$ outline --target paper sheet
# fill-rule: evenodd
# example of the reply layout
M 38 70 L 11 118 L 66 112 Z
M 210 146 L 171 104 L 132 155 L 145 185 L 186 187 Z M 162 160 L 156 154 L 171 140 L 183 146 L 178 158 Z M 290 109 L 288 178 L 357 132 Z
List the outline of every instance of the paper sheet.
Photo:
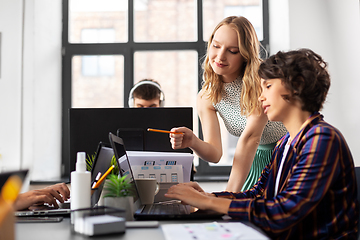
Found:
M 213 222 L 209 223 L 182 224 L 167 224 L 161 225 L 164 235 L 166 240 L 224 240 L 247 239 L 261 240 L 262 239 L 270 239 L 261 233 L 250 227 L 240 222 Z
M 162 152 L 140 151 L 126 151 L 129 158 L 130 163 L 133 168 L 134 165 L 143 166 L 149 166 L 172 165 L 182 165 L 183 171 L 183 182 L 189 182 L 190 180 L 192 166 L 193 158 L 194 158 L 193 154 L 188 153 L 174 152 Z
M 153 166 L 153 165 L 144 166 L 136 165 L 132 165 L 132 170 L 135 177 L 136 178 L 156 178 L 158 183 L 168 182 L 166 183 L 172 182 L 183 183 L 183 169 L 182 165 L 157 165 Z

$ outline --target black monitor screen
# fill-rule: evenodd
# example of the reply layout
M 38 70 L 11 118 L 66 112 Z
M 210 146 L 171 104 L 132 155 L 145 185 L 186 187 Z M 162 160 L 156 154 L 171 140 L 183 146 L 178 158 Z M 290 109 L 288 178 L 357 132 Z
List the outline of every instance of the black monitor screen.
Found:
M 69 126 L 70 130 L 69 149 L 69 164 L 70 170 L 68 174 L 75 169 L 76 156 L 77 152 L 85 152 L 90 155 L 94 154 L 100 141 L 106 142 L 109 140 L 108 136 L 109 132 L 115 133 L 122 138 L 127 150 L 150 151 L 158 151 L 171 152 L 171 151 L 192 153 L 191 149 L 187 148 L 185 149 L 173 150 L 170 143 L 169 134 L 153 132 L 148 132 L 147 129 L 152 128 L 156 129 L 169 130 L 174 127 L 184 126 L 193 129 L 193 111 L 191 107 L 179 107 L 177 108 L 73 108 L 69 109 Z

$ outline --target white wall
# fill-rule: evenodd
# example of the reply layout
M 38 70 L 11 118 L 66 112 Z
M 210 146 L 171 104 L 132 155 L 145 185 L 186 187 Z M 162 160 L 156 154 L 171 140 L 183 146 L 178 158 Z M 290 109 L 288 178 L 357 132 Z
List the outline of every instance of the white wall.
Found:
M 2 161 L 7 169 L 31 168 L 31 179 L 46 179 L 60 177 L 61 147 L 61 25 L 62 18 L 61 11 L 62 7 L 61 0 L 0 0 L 0 31 L 2 33 L 1 60 L 0 97 L 0 152 Z M 360 54 L 360 47 L 357 41 L 360 37 L 359 0 L 269 0 L 270 10 L 270 44 L 271 54 L 275 53 L 280 50 L 286 50 L 304 47 L 310 48 L 324 57 L 329 64 L 329 68 L 332 78 L 332 84 L 327 102 L 323 111 L 325 119 L 341 130 L 349 144 L 357 166 L 360 165 L 360 149 L 357 145 L 357 139 L 360 134 L 360 130 L 356 124 L 360 119 L 360 113 L 356 108 L 358 89 L 357 58 Z M 23 12 L 23 3 L 25 7 Z
M 61 37 L 62 5 L 61 0 L 54 0 L 50 1 L 44 0 L 0 0 L 0 31 L 2 35 L 2 52 L 0 90 L 0 108 L 2 117 L 0 127 L 0 153 L 2 157 L 3 167 L 9 170 L 29 167 L 31 180 L 60 178 L 61 150 Z
M 62 0 L 26 0 L 25 11 L 24 79 L 24 138 L 23 151 L 24 149 L 23 164 L 24 167 L 32 167 L 32 179 L 44 179 L 59 178 L 61 174 L 61 83 L 61 45 L 62 23 Z
M 270 11 L 269 18 L 269 31 L 270 39 L 269 37 L 270 47 L 270 54 L 274 54 L 279 51 L 285 51 L 290 49 L 290 34 L 289 9 L 289 5 L 288 0 L 269 0 L 269 13 Z
M 359 67 L 358 59 L 360 55 L 360 47 L 359 43 L 360 35 L 360 9 L 358 0 L 346 0 L 342 1 L 334 0 L 270 0 L 270 6 L 271 10 L 274 14 L 270 14 L 271 33 L 270 42 L 271 55 L 280 50 L 285 50 L 301 48 L 309 48 L 321 55 L 329 64 L 329 71 L 331 75 L 331 85 L 327 100 L 322 112 L 328 122 L 332 124 L 340 130 L 346 138 L 354 157 L 355 165 L 360 165 L 360 151 L 358 140 L 360 133 L 360 128 L 357 126 L 360 121 L 360 111 L 357 110 L 357 102 L 360 102 L 356 98 L 360 88 L 358 71 Z M 288 5 L 288 11 L 284 10 L 283 5 Z M 279 20 L 289 18 L 288 22 Z
M 22 3 L 20 0 L 8 1 L 0 0 L 0 26 L 1 38 L 0 55 L 1 53 L 0 68 L 1 73 L 0 82 L 0 152 L 2 165 L 11 165 L 12 168 L 19 168 L 20 164 L 19 160 L 21 151 L 21 115 L 22 117 L 21 109 L 22 73 L 21 69 L 22 61 L 22 11 L 21 13 Z

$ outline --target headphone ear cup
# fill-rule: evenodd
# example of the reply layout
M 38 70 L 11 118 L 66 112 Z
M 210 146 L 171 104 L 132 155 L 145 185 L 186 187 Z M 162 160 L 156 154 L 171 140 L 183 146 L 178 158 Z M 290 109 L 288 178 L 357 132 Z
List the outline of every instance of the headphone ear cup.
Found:
M 164 107 L 165 105 L 165 95 L 161 88 L 159 87 L 158 87 L 160 91 L 160 107 Z
M 160 98 L 160 107 L 164 107 L 165 105 L 165 99 L 161 100 Z
M 138 87 L 138 84 L 137 84 L 135 85 L 131 88 L 131 89 L 129 93 L 128 104 L 129 107 L 132 108 L 134 107 L 134 99 L 133 94 L 134 90 Z
M 129 94 L 128 105 L 131 109 L 132 108 L 134 107 L 134 98 L 130 95 Z

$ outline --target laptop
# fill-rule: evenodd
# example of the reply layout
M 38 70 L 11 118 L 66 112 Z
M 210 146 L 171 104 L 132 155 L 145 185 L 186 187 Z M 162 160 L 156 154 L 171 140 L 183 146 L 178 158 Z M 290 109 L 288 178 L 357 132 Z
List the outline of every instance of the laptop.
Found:
M 91 171 L 91 176 L 92 186 L 94 182 L 95 182 L 99 172 L 101 177 L 109 168 L 112 165 L 111 162 L 114 155 L 114 151 L 109 143 L 102 142 L 100 141 L 98 145 L 98 146 Z M 97 205 L 104 186 L 105 181 L 104 181 L 98 186 L 97 190 L 92 193 L 91 202 L 91 206 L 93 207 Z
M 133 185 L 134 193 L 134 207 L 135 211 L 134 218 L 137 220 L 177 220 L 184 219 L 188 220 L 195 219 L 222 219 L 223 214 L 214 211 L 206 210 L 199 210 L 189 205 L 185 205 L 181 204 L 178 200 L 172 200 L 150 204 L 141 204 L 138 191 L 136 185 L 135 179 L 133 173 L 130 163 L 129 159 L 126 152 L 123 140 L 119 137 L 109 132 L 109 139 L 119 166 L 121 176 L 128 176 L 128 178 Z
M 91 172 L 91 178 L 92 184 L 95 180 L 95 179 L 100 171 L 101 175 L 105 173 L 111 165 L 111 161 L 114 155 L 113 149 L 110 144 L 103 142 L 99 142 L 96 153 L 94 159 L 93 166 Z M 16 211 L 14 215 L 18 217 L 31 216 L 69 216 L 71 211 L 70 208 L 70 201 L 65 201 L 67 202 L 63 203 L 58 202 L 59 208 L 55 208 L 46 204 L 34 207 L 29 210 L 21 211 Z M 93 207 L 97 206 L 104 184 L 105 180 L 103 183 L 98 186 L 97 190 L 92 192 L 91 199 L 91 206 Z

